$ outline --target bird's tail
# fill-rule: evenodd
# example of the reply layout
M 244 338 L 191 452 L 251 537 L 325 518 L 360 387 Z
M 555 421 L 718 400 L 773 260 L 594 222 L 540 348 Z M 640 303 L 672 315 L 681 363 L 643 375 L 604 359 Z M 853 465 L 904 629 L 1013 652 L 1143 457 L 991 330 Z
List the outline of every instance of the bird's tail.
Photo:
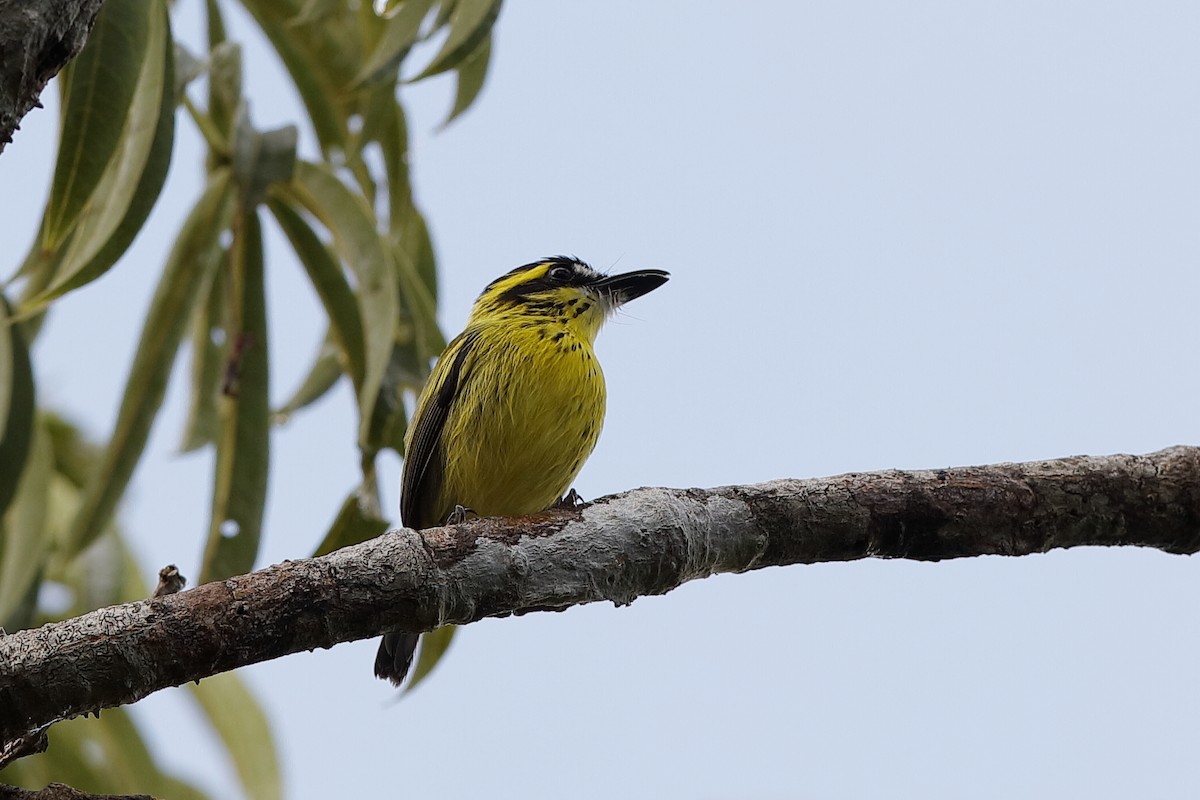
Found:
M 398 632 L 383 635 L 376 657 L 374 671 L 378 678 L 385 679 L 397 686 L 401 685 L 411 665 L 421 634 Z

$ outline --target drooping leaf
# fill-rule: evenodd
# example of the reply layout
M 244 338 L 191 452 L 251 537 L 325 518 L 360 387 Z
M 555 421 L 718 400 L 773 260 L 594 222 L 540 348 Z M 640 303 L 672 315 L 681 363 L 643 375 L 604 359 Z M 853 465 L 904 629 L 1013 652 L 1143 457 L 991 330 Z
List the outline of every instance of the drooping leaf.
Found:
M 490 61 L 491 49 L 491 36 L 490 33 L 457 69 L 457 86 L 454 104 L 450 113 L 442 125 L 443 129 L 470 107 L 481 91 L 485 81 Z
M 268 201 L 268 206 L 299 258 L 329 317 L 332 335 L 345 357 L 346 369 L 356 387 L 361 386 L 365 370 L 365 354 L 362 321 L 357 300 L 341 266 L 302 216 L 282 199 L 274 198 Z
M 190 452 L 216 440 L 219 428 L 217 407 L 228 344 L 228 321 L 226 311 L 228 253 L 224 253 L 222 266 L 212 271 L 206 285 L 199 290 L 207 296 L 207 302 L 196 305 L 190 324 L 190 353 L 191 363 L 188 413 L 180 446 L 180 452 Z
M 91 742 L 98 743 L 103 754 L 104 776 L 109 784 L 102 791 L 115 792 L 149 792 L 162 797 L 180 798 L 180 800 L 201 800 L 207 796 L 197 788 L 162 771 L 153 758 L 143 735 L 125 708 L 108 709 L 86 729 Z
M 291 24 L 300 11 L 296 0 L 244 0 L 243 5 L 250 12 L 281 58 L 301 96 L 323 152 L 342 147 L 347 133 L 346 122 L 347 114 L 341 106 L 342 88 L 347 82 L 336 79 L 328 70 L 328 64 L 323 58 L 328 51 L 336 48 L 336 44 L 330 40 L 320 44 L 317 39 L 326 33 L 321 24 L 298 27 Z
M 290 23 L 295 26 L 319 23 L 340 11 L 344 8 L 344 0 L 304 0 L 297 14 Z
M 141 732 L 125 708 L 112 708 L 104 711 L 99 718 L 78 718 L 56 724 L 49 730 L 50 746 L 47 752 L 21 759 L 0 774 L 0 780 L 17 786 L 41 788 L 50 782 L 66 782 L 72 789 L 104 795 L 137 793 L 181 800 L 205 800 L 207 796 L 196 787 L 161 770 L 152 757 Z
M 0 520 L 0 627 L 10 632 L 26 628 L 31 624 L 37 589 L 51 541 L 46 529 L 47 512 L 50 507 L 50 484 L 54 470 L 52 445 L 49 435 L 41 424 L 35 424 L 32 442 L 15 496 L 7 511 Z
M 325 555 L 341 548 L 367 541 L 380 535 L 388 529 L 390 523 L 365 509 L 360 493 L 357 489 L 346 498 L 331 527 L 312 556 L 317 557 Z
M 89 479 L 81 507 L 73 523 L 69 552 L 73 553 L 89 544 L 107 525 L 141 455 L 163 398 L 169 373 L 180 343 L 184 326 L 196 303 L 204 300 L 199 290 L 208 274 L 215 269 L 220 257 L 220 234 L 228 228 L 236 196 L 229 170 L 220 170 L 210 175 L 207 187 L 185 222 L 166 263 L 144 324 L 111 439 L 105 449 L 100 466 Z
M 56 254 L 53 283 L 24 305 L 34 308 L 100 277 L 122 256 L 141 229 L 161 192 L 169 166 L 174 142 L 174 53 L 166 6 L 161 0 L 154 0 L 142 13 L 149 21 L 147 46 L 138 75 L 135 94 L 126 112 L 122 134 L 93 190 L 74 218 L 74 227 Z
M 418 39 L 421 29 L 421 24 L 435 4 L 436 0 L 407 0 L 392 16 L 386 20 L 382 34 L 377 45 L 355 79 L 355 85 L 367 83 L 389 76 L 394 79 L 400 63 Z
M 210 52 L 227 39 L 226 28 L 218 0 L 205 0 L 206 31 Z
M 325 395 L 336 383 L 343 373 L 340 350 L 334 340 L 332 333 L 328 331 L 308 372 L 290 398 L 280 407 L 273 412 L 273 422 L 280 424 L 286 423 L 291 414 L 315 402 Z
M 433 60 L 412 82 L 418 81 L 459 67 L 485 42 L 499 14 L 502 5 L 501 0 L 457 0 L 449 17 L 450 34 L 440 51 Z
M 424 358 L 434 358 L 445 349 L 446 343 L 436 319 L 436 301 L 418 270 L 412 254 L 403 246 L 393 244 L 393 263 L 396 265 L 402 303 L 414 323 L 418 352 Z
M 29 450 L 32 434 L 35 403 L 33 376 L 27 348 L 20 326 L 14 323 L 7 300 L 0 294 L 0 427 L 0 514 L 7 508 L 17 489 Z
M 158 13 L 148 13 L 146 0 L 113 0 L 103 5 L 85 45 L 72 64 L 69 89 L 64 106 L 64 122 L 56 167 L 46 211 L 42 246 L 48 250 L 56 250 L 74 227 L 79 216 L 121 144 L 129 110 L 136 93 L 146 57 L 159 58 L 162 49 L 151 47 L 151 29 L 157 25 Z
M 257 555 L 267 488 L 270 419 L 268 375 L 268 336 L 261 227 L 256 210 L 243 209 L 235 220 L 230 263 L 230 337 L 225 377 L 219 402 L 221 428 L 217 449 L 211 521 L 199 582 L 205 583 L 250 571 Z
M 210 55 L 208 94 L 208 115 L 215 129 L 219 131 L 225 142 L 233 140 L 235 121 L 243 104 L 242 88 L 243 72 L 241 47 L 235 43 L 223 41 L 213 45 Z
M 436 306 L 438 287 L 436 267 L 436 259 L 430 234 L 424 217 L 409 197 L 408 202 L 401 207 L 401 214 L 396 229 L 399 234 L 399 243 L 404 252 L 408 256 L 409 262 L 422 283 L 430 301 Z
M 394 235 L 401 230 L 408 210 L 412 205 L 411 188 L 409 180 L 408 155 L 408 130 L 403 108 L 393 96 L 383 100 L 377 114 L 369 118 L 369 123 L 377 119 L 378 133 L 372 131 L 381 148 L 386 173 L 389 198 L 389 231 Z
M 282 783 L 278 756 L 269 723 L 261 707 L 236 673 L 229 672 L 206 678 L 197 684 L 188 685 L 188 689 L 202 710 L 234 764 L 246 796 L 252 800 L 277 800 L 282 797 Z
M 86 440 L 76 426 L 55 413 L 43 410 L 40 414 L 40 423 L 49 437 L 52 445 L 55 472 L 65 480 L 77 488 L 82 488 L 88 481 L 99 462 L 101 451 L 97 446 Z
M 367 443 L 372 410 L 378 398 L 393 345 L 393 333 L 399 305 L 395 269 L 385 242 L 376 229 L 374 216 L 363 198 L 346 187 L 327 167 L 300 161 L 287 192 L 333 233 L 336 251 L 354 272 L 365 343 L 365 369 L 359 397 L 361 419 L 360 442 Z
M 411 679 L 405 689 L 405 693 L 411 692 L 432 672 L 445 654 L 457 630 L 456 626 L 450 625 L 421 635 L 419 650 Z

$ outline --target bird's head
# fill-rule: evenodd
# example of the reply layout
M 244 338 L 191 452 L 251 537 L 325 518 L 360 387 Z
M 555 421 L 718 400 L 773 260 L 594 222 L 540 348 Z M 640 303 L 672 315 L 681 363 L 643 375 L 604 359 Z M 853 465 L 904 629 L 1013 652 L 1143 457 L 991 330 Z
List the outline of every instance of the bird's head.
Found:
M 471 316 L 472 322 L 479 322 L 492 317 L 525 317 L 534 322 L 566 325 L 591 341 L 609 314 L 623 304 L 649 292 L 666 282 L 670 274 L 661 270 L 641 270 L 607 276 L 574 257 L 556 256 L 521 266 L 492 281 L 478 298 Z

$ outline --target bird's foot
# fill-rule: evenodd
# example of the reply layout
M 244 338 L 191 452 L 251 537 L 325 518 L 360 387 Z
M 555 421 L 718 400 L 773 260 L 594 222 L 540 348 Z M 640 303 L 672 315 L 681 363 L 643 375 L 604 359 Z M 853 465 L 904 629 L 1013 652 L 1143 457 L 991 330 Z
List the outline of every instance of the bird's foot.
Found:
M 555 508 L 573 510 L 585 502 L 572 486 L 565 496 L 559 499 L 555 504 Z
M 446 520 L 446 525 L 458 525 L 473 519 L 478 519 L 480 515 L 472 509 L 458 503 Z

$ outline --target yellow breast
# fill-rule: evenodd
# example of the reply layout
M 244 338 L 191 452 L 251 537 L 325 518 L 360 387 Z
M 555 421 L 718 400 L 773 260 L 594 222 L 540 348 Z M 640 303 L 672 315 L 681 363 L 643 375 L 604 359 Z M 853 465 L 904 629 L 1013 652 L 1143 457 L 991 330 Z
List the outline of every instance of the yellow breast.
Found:
M 539 512 L 553 505 L 568 489 L 597 442 L 605 412 L 605 387 L 603 374 L 586 334 L 542 320 L 513 324 L 511 320 L 481 328 L 459 395 L 445 424 L 444 477 L 439 500 L 446 514 L 456 505 L 467 506 L 483 516 L 509 516 Z

